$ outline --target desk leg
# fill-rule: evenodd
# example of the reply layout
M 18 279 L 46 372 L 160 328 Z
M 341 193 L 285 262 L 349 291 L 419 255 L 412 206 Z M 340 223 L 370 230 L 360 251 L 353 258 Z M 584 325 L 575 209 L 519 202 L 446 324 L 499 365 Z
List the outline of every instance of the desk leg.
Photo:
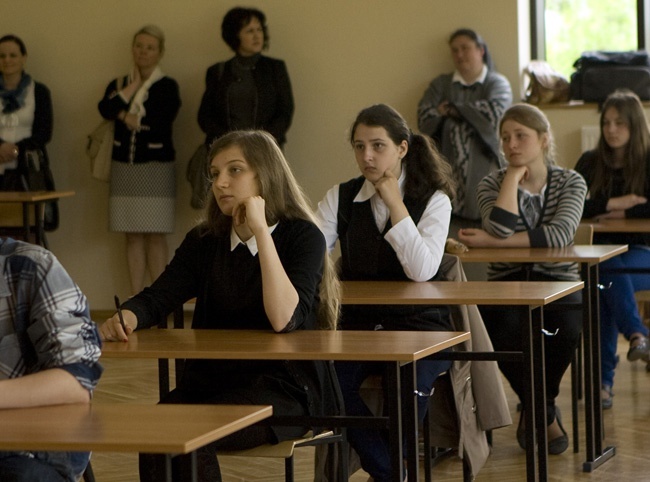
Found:
M 47 241 L 45 236 L 44 225 L 44 204 L 41 202 L 35 202 L 34 205 L 35 229 L 35 244 L 45 247 L 47 249 L 49 249 Z
M 165 456 L 165 460 L 164 477 L 165 482 L 173 482 L 172 475 L 172 460 L 173 456 L 170 454 L 166 454 Z
M 534 384 L 533 391 L 533 395 L 535 410 L 535 427 L 537 443 L 538 467 L 539 481 L 546 481 L 548 477 L 547 427 L 546 422 L 547 418 L 546 401 L 545 367 L 544 336 L 542 331 L 543 327 L 543 307 L 531 307 L 530 313 L 531 343 L 533 364 L 532 368 Z
M 179 479 L 177 480 L 171 473 L 171 463 L 166 463 L 169 470 L 166 475 L 167 479 L 174 482 L 198 482 L 197 456 L 197 452 L 195 451 L 181 457 L 185 458 L 187 463 L 183 463 L 179 464 Z M 166 457 L 169 459 L 172 457 L 168 456 Z
M 418 482 L 419 478 L 418 472 L 419 468 L 418 429 L 417 394 L 417 386 L 416 363 L 410 363 L 402 366 L 402 385 L 404 406 L 403 415 L 404 437 L 406 441 L 406 451 L 408 475 L 408 481 Z
M 22 203 L 22 208 L 23 228 L 24 230 L 25 242 L 30 242 L 30 234 L 29 211 L 29 207 L 27 203 Z
M 391 457 L 391 467 L 392 471 L 391 478 L 396 481 L 402 480 L 403 457 L 402 446 L 402 430 L 401 401 L 402 393 L 400 376 L 401 366 L 397 361 L 396 363 L 389 363 L 386 371 L 387 383 L 387 387 L 393 387 L 391 396 L 386 397 L 387 409 L 389 416 L 389 421 L 388 425 Z
M 532 349 L 533 345 L 533 314 L 534 310 L 531 306 L 529 309 L 529 323 L 522 327 L 524 331 L 522 352 L 523 350 L 524 373 L 526 374 L 525 393 L 525 399 L 524 403 L 525 407 L 526 443 L 526 457 L 527 481 L 532 482 L 539 480 L 537 470 L 538 460 L 537 453 L 535 449 L 536 441 L 536 408 L 534 392 L 535 392 L 535 378 L 533 353 Z
M 603 450 L 604 428 L 603 430 L 602 404 L 600 392 L 601 384 L 600 339 L 600 320 L 598 282 L 598 266 L 590 267 L 585 263 L 582 267 L 583 280 L 587 280 L 590 289 L 584 290 L 587 296 L 583 297 L 583 317 L 585 372 L 586 446 L 587 460 L 583 464 L 583 472 L 590 472 L 608 460 L 615 455 L 615 447 L 611 446 Z

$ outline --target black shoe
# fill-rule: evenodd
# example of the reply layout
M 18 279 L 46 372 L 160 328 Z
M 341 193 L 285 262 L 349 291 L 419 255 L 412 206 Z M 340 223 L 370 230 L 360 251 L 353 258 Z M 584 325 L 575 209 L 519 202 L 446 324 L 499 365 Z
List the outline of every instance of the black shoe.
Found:
M 526 448 L 526 434 L 525 429 L 523 424 L 524 418 L 524 412 L 522 409 L 520 413 L 520 418 L 516 433 L 516 437 L 519 445 L 524 451 Z
M 560 413 L 559 408 L 556 407 L 556 419 L 558 423 L 559 427 L 563 434 L 560 436 L 548 441 L 548 454 L 558 455 L 566 451 L 569 445 L 568 435 L 561 423 L 561 417 Z

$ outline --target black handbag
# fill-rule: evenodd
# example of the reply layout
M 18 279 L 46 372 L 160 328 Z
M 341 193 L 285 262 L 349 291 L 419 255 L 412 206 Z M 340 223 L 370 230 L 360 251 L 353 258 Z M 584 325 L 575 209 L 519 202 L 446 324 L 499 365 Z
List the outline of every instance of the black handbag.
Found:
M 7 170 L 2 177 L 2 183 L 0 186 L 1 191 L 51 191 L 55 190 L 53 175 L 49 166 L 49 161 L 45 149 L 21 149 L 21 154 L 18 160 L 18 165 L 16 170 Z M 53 231 L 57 229 L 59 225 L 59 217 L 58 202 L 56 200 L 44 203 L 44 227 L 45 231 Z

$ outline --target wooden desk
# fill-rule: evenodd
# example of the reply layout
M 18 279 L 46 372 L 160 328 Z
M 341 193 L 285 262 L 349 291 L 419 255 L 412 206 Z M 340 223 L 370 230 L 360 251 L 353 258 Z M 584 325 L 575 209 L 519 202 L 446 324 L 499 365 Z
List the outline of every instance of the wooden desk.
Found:
M 473 248 L 458 256 L 463 263 L 480 262 L 530 263 L 541 262 L 575 262 L 580 264 L 581 276 L 585 283 L 582 300 L 583 306 L 583 334 L 585 365 L 585 381 L 586 460 L 583 465 L 583 471 L 590 472 L 605 462 L 615 454 L 615 447 L 603 448 L 604 433 L 601 396 L 600 337 L 600 323 L 598 277 L 598 264 L 628 251 L 627 245 L 576 245 L 560 248 Z M 576 453 L 578 446 L 574 428 L 574 445 Z M 576 413 L 573 420 L 577 420 Z
M 72 196 L 76 193 L 73 191 L 30 191 L 24 192 L 12 191 L 0 192 L 0 204 L 11 204 L 16 203 L 21 204 L 22 210 L 22 221 L 24 232 L 25 240 L 29 242 L 31 230 L 29 211 L 30 204 L 33 208 L 33 212 L 35 228 L 35 243 L 43 246 L 47 248 L 47 241 L 44 233 L 43 216 L 43 206 L 45 202 L 56 200 L 60 198 Z
M 94 403 L 0 410 L 0 450 L 57 451 L 99 451 L 183 454 L 190 453 L 203 446 L 271 416 L 272 406 L 218 405 L 196 405 L 190 410 L 184 405 L 172 405 L 108 404 Z M 196 474 L 192 474 L 192 480 L 196 480 Z
M 529 306 L 529 320 L 523 354 L 523 366 L 528 379 L 526 386 L 526 405 L 532 409 L 526 411 L 526 426 L 535 428 L 526 431 L 527 476 L 529 480 L 547 480 L 546 405 L 546 398 L 544 368 L 544 351 L 542 335 L 543 317 L 543 307 L 583 288 L 583 282 L 488 282 L 484 281 L 456 282 L 431 282 L 417 283 L 406 281 L 401 282 L 383 281 L 345 281 L 343 285 L 342 303 L 349 304 L 384 305 L 407 304 L 439 305 L 460 304 L 512 305 Z M 406 426 L 407 443 L 414 439 L 418 429 L 410 424 L 411 416 L 409 412 L 409 422 Z M 412 465 L 409 460 L 409 480 L 414 471 L 417 478 L 417 465 Z M 417 449 L 417 445 L 409 445 L 407 450 L 410 454 Z M 538 442 L 538 453 L 535 452 L 535 442 Z M 420 335 L 425 332 L 416 332 Z
M 136 332 L 130 336 L 127 343 L 105 343 L 102 350 L 102 357 L 121 358 L 176 358 L 250 360 L 310 360 L 375 361 L 389 363 L 394 369 L 389 370 L 388 383 L 395 387 L 389 398 L 388 419 L 393 465 L 397 478 L 401 475 L 402 459 L 402 427 L 401 405 L 403 401 L 409 406 L 415 422 L 416 393 L 414 362 L 468 340 L 471 334 L 465 332 L 413 332 L 300 330 L 282 335 L 268 331 L 230 330 L 181 330 L 147 330 Z M 417 462 L 418 456 L 416 431 L 406 431 L 409 441 L 409 480 L 417 480 Z M 404 371 L 406 378 L 402 378 L 402 366 L 412 368 Z M 402 400 L 403 393 L 410 394 Z M 416 468 L 411 473 L 411 464 Z
M 610 219 L 597 221 L 587 220 L 582 221 L 583 224 L 591 224 L 595 233 L 650 233 L 650 219 L 640 219 Z

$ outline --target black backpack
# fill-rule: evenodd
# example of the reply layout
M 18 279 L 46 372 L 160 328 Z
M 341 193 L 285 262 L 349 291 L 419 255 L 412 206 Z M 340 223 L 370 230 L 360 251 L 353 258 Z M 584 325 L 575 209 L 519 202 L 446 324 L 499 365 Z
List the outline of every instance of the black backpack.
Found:
M 650 57 L 647 51 L 626 51 L 622 52 L 600 51 L 583 52 L 581 57 L 575 61 L 574 66 L 576 70 L 571 77 L 571 98 L 588 102 L 602 103 L 616 89 L 626 88 L 636 93 L 641 100 L 650 100 Z

